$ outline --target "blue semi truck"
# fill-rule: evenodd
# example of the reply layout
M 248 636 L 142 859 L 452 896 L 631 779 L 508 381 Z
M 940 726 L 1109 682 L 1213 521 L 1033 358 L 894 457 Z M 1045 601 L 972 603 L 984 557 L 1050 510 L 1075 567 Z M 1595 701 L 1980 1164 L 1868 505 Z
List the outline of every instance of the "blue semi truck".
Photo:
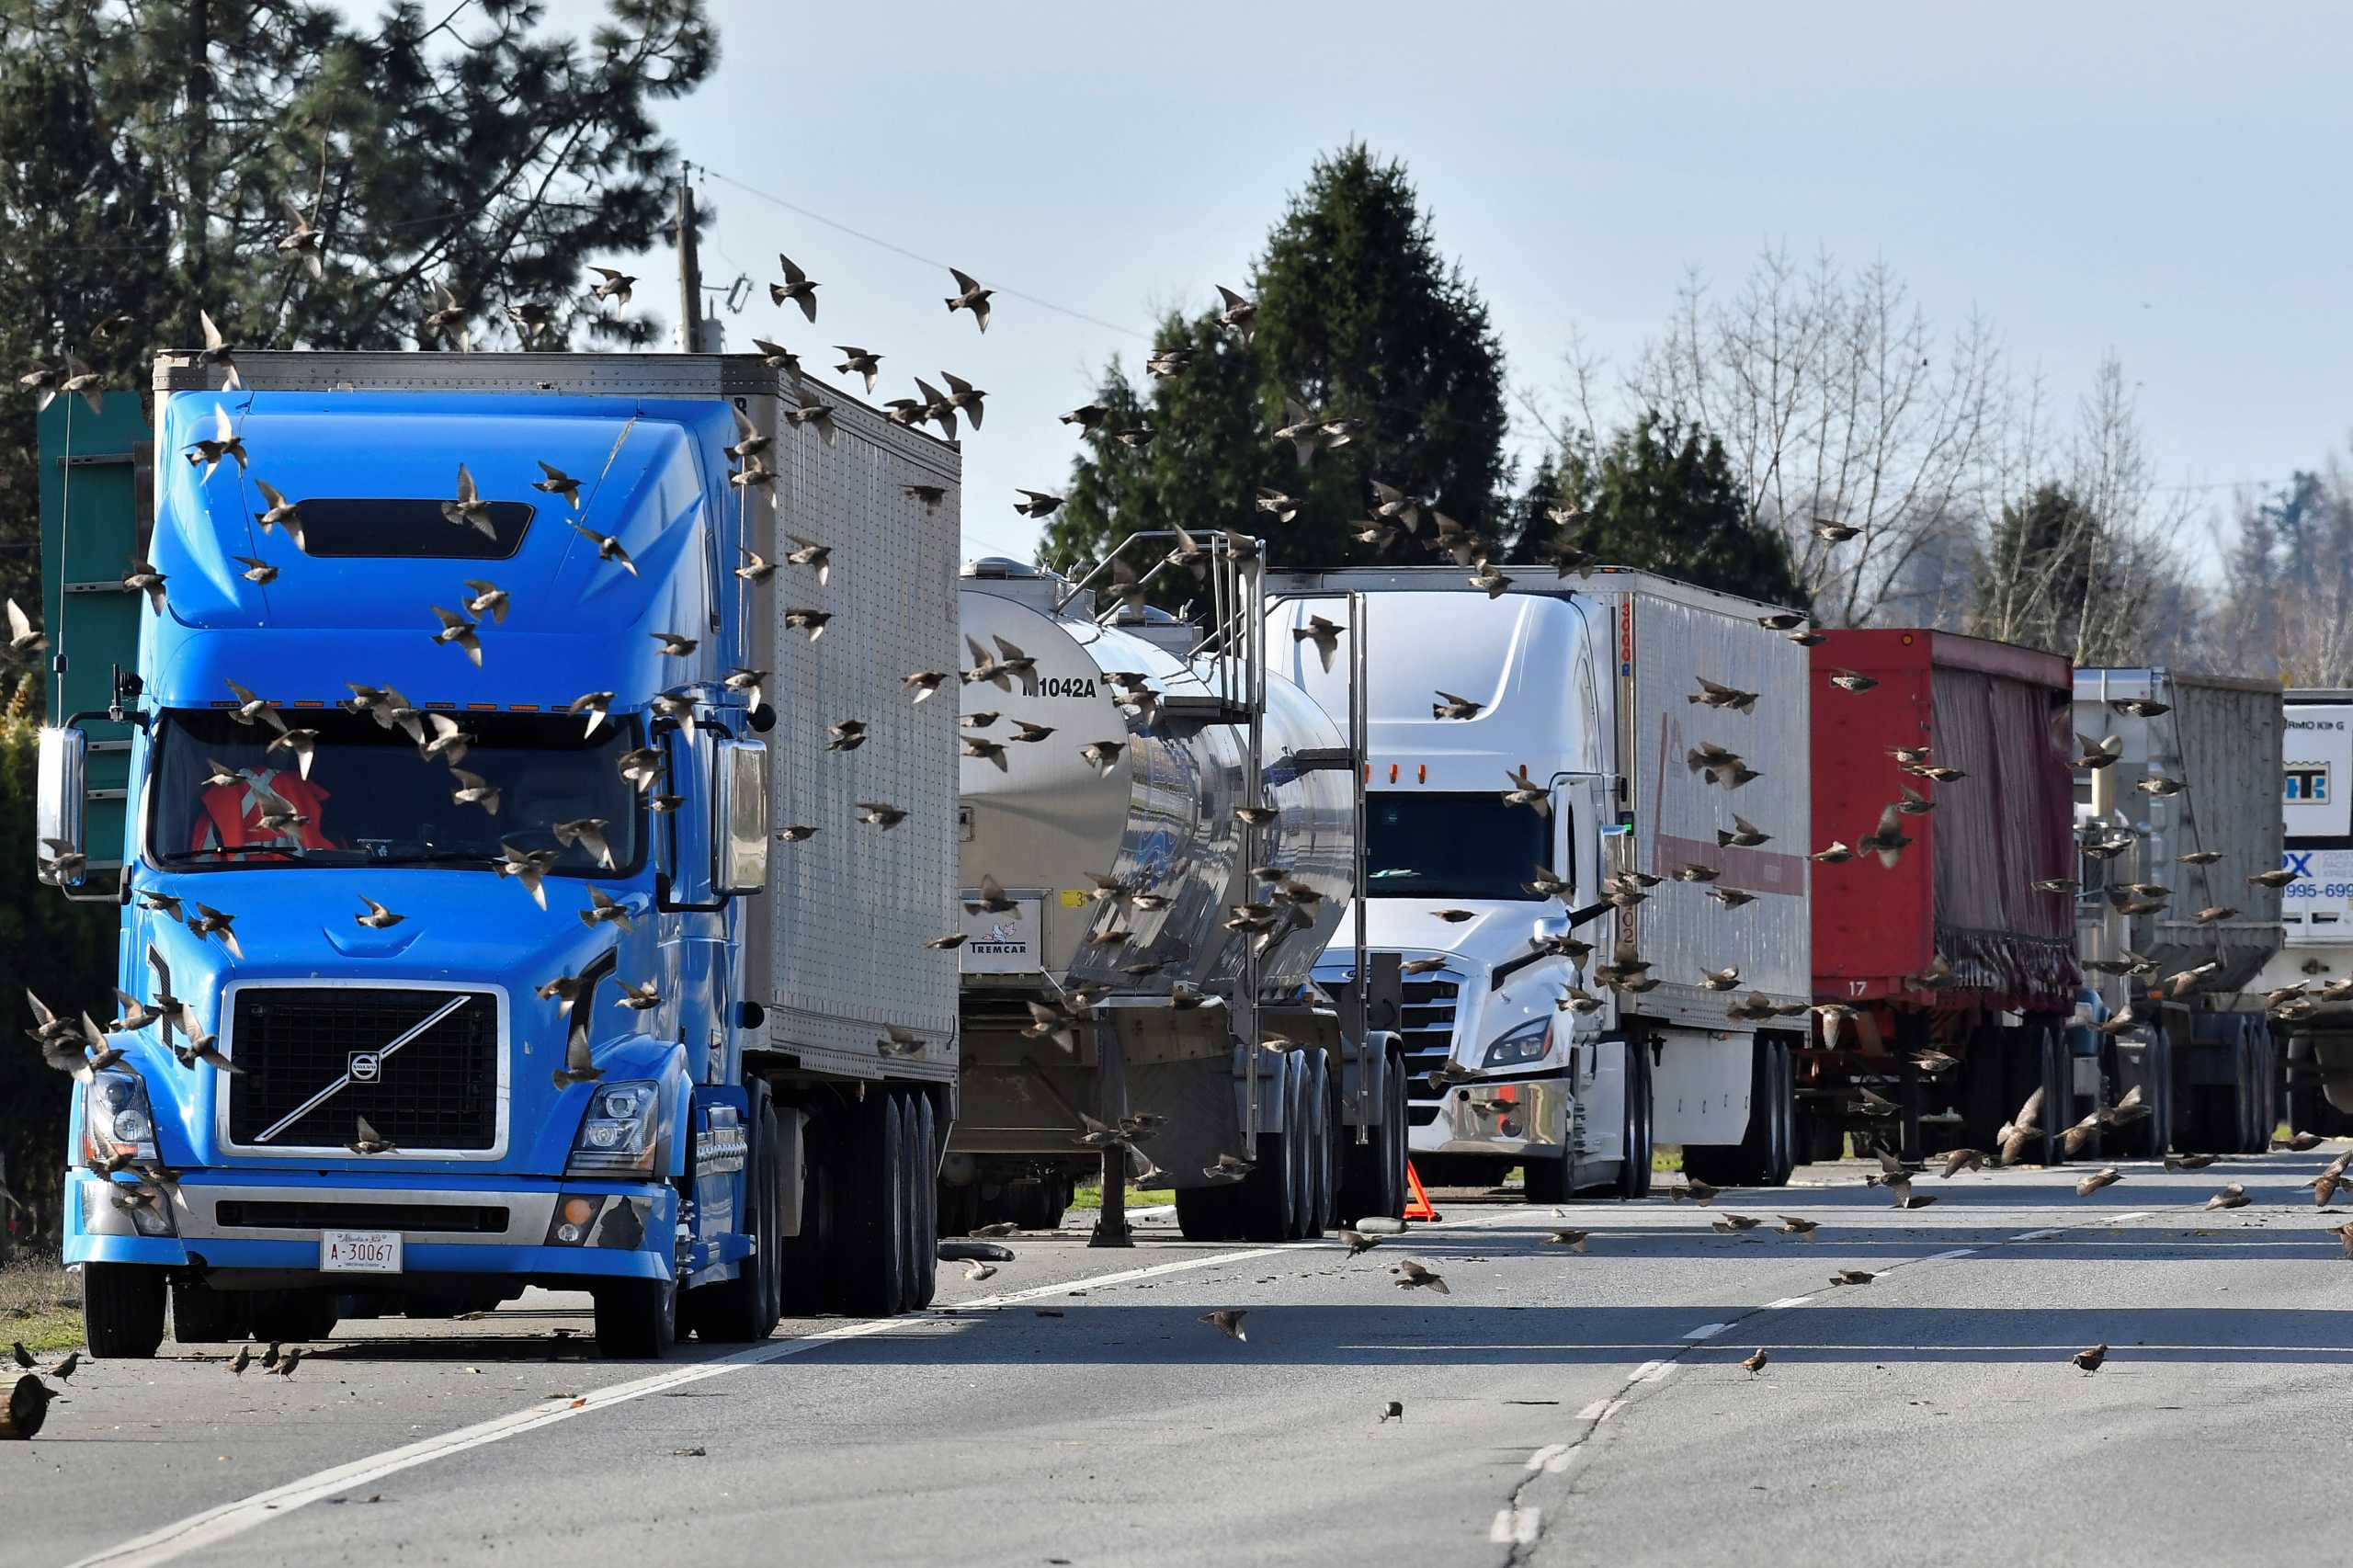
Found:
M 911 702 L 907 676 L 956 669 L 957 450 L 751 357 L 302 353 L 240 354 L 235 385 L 200 355 L 158 360 L 151 465 L 125 453 L 135 399 L 44 410 L 49 631 L 58 703 L 40 759 L 44 876 L 68 896 L 119 902 L 119 1003 L 75 1075 L 64 1256 L 83 1275 L 91 1348 L 102 1357 L 153 1354 L 166 1327 L 181 1341 L 313 1338 L 347 1315 L 481 1311 L 533 1285 L 590 1291 L 604 1353 L 654 1357 L 688 1332 L 713 1341 L 765 1338 L 784 1312 L 897 1312 L 928 1300 L 936 1245 L 935 1172 L 956 1106 L 956 955 L 923 945 L 954 926 L 958 763 L 954 704 Z M 107 464 L 119 456 L 145 483 L 108 488 Z M 94 999 L 47 997 L 63 1018 Z

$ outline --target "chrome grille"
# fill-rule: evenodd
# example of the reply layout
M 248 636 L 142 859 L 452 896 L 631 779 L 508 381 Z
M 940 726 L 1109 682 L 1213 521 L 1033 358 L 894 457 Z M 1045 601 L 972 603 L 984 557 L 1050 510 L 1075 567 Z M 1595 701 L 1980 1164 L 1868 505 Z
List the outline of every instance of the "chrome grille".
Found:
M 1434 1104 L 1444 1096 L 1441 1091 L 1429 1084 L 1427 1075 L 1449 1060 L 1453 1044 L 1460 983 L 1451 977 L 1411 976 L 1404 979 L 1402 986 L 1404 1000 L 1398 1032 L 1404 1044 L 1409 1101 Z
M 498 1000 L 493 993 L 402 989 L 251 986 L 235 993 L 228 1049 L 240 1072 L 227 1085 L 229 1142 L 258 1149 L 339 1148 L 353 1139 L 358 1116 L 404 1152 L 487 1152 L 499 1141 Z

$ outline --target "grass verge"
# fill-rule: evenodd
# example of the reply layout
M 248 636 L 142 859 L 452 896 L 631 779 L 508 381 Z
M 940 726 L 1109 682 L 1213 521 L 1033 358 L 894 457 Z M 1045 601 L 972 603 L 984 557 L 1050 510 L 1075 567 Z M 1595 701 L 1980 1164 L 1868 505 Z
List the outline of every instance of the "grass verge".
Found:
M 1166 1205 L 1174 1202 L 1175 1189 L 1131 1189 L 1126 1199 L 1130 1208 Z M 1075 1190 L 1072 1208 L 1084 1210 L 1100 1210 L 1102 1202 L 1102 1189 L 1099 1182 L 1080 1185 Z
M 0 1340 L 21 1340 L 29 1351 L 68 1350 L 85 1342 L 79 1280 L 49 1259 L 20 1259 L 0 1271 Z

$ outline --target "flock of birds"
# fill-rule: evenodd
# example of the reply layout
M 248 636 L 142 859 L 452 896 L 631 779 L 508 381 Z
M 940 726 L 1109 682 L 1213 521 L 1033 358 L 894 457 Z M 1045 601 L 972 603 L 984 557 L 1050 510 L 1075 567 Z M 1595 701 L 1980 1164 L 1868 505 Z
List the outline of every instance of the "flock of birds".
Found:
M 85 1012 L 76 1019 L 63 1018 L 28 991 L 36 1026 L 31 1034 L 50 1065 L 84 1080 L 124 1058 L 116 1038 L 157 1025 L 183 1066 L 239 1072 L 186 1003 L 171 994 L 169 969 L 152 944 L 147 954 L 157 994 L 146 1002 L 118 990 L 119 1015 L 101 1028 Z M 1390 547 L 1415 539 L 1427 514 L 1436 551 L 1471 572 L 1470 584 L 1494 600 L 1515 582 L 1495 562 L 1491 541 L 1402 487 L 1373 479 L 1368 517 L 1353 530 L 1358 541 Z M 449 767 L 453 801 L 498 815 L 502 793 L 494 783 L 459 766 L 476 739 L 451 718 L 419 708 L 395 687 L 347 683 L 353 696 L 340 706 L 408 735 L 423 759 Z M 1322 895 L 1278 868 L 1261 867 L 1252 874 L 1267 892 L 1263 899 L 1231 906 L 1227 926 L 1268 944 L 1289 931 L 1313 924 L 1308 912 Z M 945 437 L 955 438 L 960 414 L 979 430 L 987 392 L 964 378 L 942 371 L 946 390 L 915 377 L 916 396 L 884 400 L 882 417 L 904 427 L 936 425 Z M 482 666 L 484 626 L 501 626 L 512 606 L 507 593 L 487 579 L 468 579 L 456 608 L 428 606 L 439 626 L 428 635 Z M 974 664 L 958 671 L 921 670 L 904 676 L 904 688 L 915 704 L 930 699 L 954 676 L 962 687 L 992 686 L 1003 691 L 1035 671 L 1035 659 L 999 637 L 993 650 L 967 638 Z M 1853 846 L 1836 840 L 1808 857 L 1818 864 L 1837 864 L 1867 852 L 1892 869 L 1913 840 L 1904 832 L 1906 821 L 1933 812 L 1937 802 L 1907 782 L 1898 782 L 1899 795 Z M 1366 431 L 1367 420 L 1316 411 L 1290 397 L 1270 438 L 1291 446 L 1303 470 L 1319 452 L 1347 447 Z M 591 1058 L 584 1003 L 597 989 L 592 968 L 580 974 L 559 975 L 538 989 L 570 1022 L 565 1065 L 553 1074 L 557 1086 L 601 1076 Z M 284 752 L 300 777 L 307 779 L 322 738 L 318 730 L 290 726 L 278 706 L 232 680 L 233 721 L 269 731 L 264 752 Z M 256 790 L 262 805 L 257 825 L 276 837 L 248 846 L 256 853 L 300 854 L 303 812 L 253 774 L 209 761 L 208 786 L 240 784 Z M 1962 1149 L 1943 1156 L 1938 1174 L 1946 1179 L 1974 1166 L 2015 1164 L 2041 1134 L 2042 1094 L 2039 1088 L 2000 1133 L 1994 1152 Z M 765 366 L 790 375 L 799 399 L 783 415 L 791 426 L 812 428 L 830 445 L 835 438 L 834 407 L 808 391 L 798 355 L 768 338 L 753 340 Z M 531 486 L 569 507 L 569 525 L 593 545 L 600 561 L 634 576 L 637 568 L 617 537 L 598 532 L 581 520 L 581 482 L 542 460 L 543 478 Z M 976 710 L 961 716 L 962 755 L 1005 769 L 1007 745 L 1043 743 L 1053 729 L 1017 721 L 1002 738 L 988 733 L 1000 715 Z M 223 406 L 216 404 L 210 432 L 189 443 L 185 455 L 207 483 L 224 461 L 233 461 L 242 481 L 251 461 L 244 433 Z M 747 547 L 737 576 L 762 584 L 783 568 L 808 571 L 821 590 L 829 583 L 831 546 L 788 532 L 791 548 L 772 561 Z M 18 380 L 45 406 L 54 396 L 82 396 L 96 412 L 105 391 L 103 379 L 70 354 L 60 366 L 36 366 Z M 200 938 L 216 938 L 233 957 L 241 959 L 233 914 L 151 891 L 140 895 L 148 910 L 182 922 Z M 1052 1003 L 1032 1003 L 1029 1034 L 1074 1050 L 1076 1027 L 1108 988 L 1079 987 Z M 1661 873 L 1624 870 L 1602 883 L 1603 907 L 1631 908 L 1666 880 L 1713 885 L 1723 868 L 1692 863 Z M 739 493 L 773 494 L 778 473 L 762 460 L 773 440 L 739 413 L 730 483 Z M 1094 897 L 1115 912 L 1095 941 L 1113 947 L 1131 939 L 1134 926 L 1119 914 L 1165 906 L 1166 894 L 1098 874 Z M 664 761 L 658 747 L 629 749 L 617 763 L 623 777 L 652 812 L 675 810 L 682 797 L 662 790 Z M 1760 776 L 1737 753 L 1715 742 L 1701 742 L 1686 757 L 1690 774 L 1732 792 Z M 421 321 L 420 341 L 452 341 L 460 351 L 471 349 L 472 310 L 438 284 L 434 307 Z M 1755 992 L 1731 1008 L 1732 1017 L 1756 1019 L 1814 1012 L 1831 1041 L 1853 1010 L 1838 1004 L 1784 1003 Z M 14 1358 L 25 1373 L 11 1396 L 6 1418 L 26 1437 L 37 1430 L 52 1392 L 34 1375 L 35 1359 L 18 1344 Z M 1590 972 L 1593 983 L 1636 995 L 1662 983 L 1632 946 L 1621 943 Z M 497 525 L 467 465 L 460 463 L 454 495 L 440 506 L 449 523 L 497 538 Z M 157 1201 L 176 1177 L 168 1168 L 117 1154 L 98 1163 L 109 1178 L 136 1164 L 139 1184 L 123 1187 L 114 1200 L 126 1209 Z M 1111 427 L 1109 409 L 1091 403 L 1060 416 L 1081 433 L 1141 450 L 1158 434 L 1147 425 Z M 265 505 L 254 516 L 266 535 L 279 530 L 297 551 L 306 551 L 299 505 L 256 476 L 251 482 Z M 547 904 L 542 879 L 559 857 L 555 851 L 504 849 L 503 858 L 487 865 L 517 882 L 542 910 Z M 2100 1132 L 2147 1114 L 2136 1092 L 2064 1129 L 2060 1140 L 2070 1154 Z M 1560 538 L 1550 562 L 1560 578 L 1582 574 L 1597 562 L 1571 538 L 1586 516 L 1572 506 L 1548 508 Z M 818 283 L 789 258 L 779 256 L 785 280 L 769 285 L 772 304 L 797 306 L 810 324 L 816 323 Z M 288 204 L 295 226 L 278 243 L 280 253 L 318 278 L 323 268 L 323 237 L 300 210 Z M 2266 997 L 2275 1015 L 2291 1019 L 2326 1002 L 2353 1000 L 2353 979 L 2329 983 L 2314 998 L 2302 983 Z M 1160 1119 L 1138 1115 L 1110 1125 L 1088 1118 L 1079 1141 L 1095 1147 L 1134 1146 L 1155 1131 Z M 1866 1177 L 1908 1210 L 1935 1202 L 1935 1196 L 1915 1193 L 1911 1177 L 1921 1169 L 1881 1152 L 1881 1170 Z M 614 863 L 604 818 L 549 824 L 560 844 L 576 845 L 608 869 Z M 7 657 L 28 663 L 47 648 L 47 638 L 13 599 L 6 602 Z M 1156 699 L 1142 672 L 1109 672 L 1123 712 L 1144 726 L 1152 723 Z M 983 333 L 988 328 L 992 290 L 961 270 L 950 268 L 958 290 L 945 301 L 949 312 L 968 312 Z M 1927 746 L 1891 747 L 1899 771 L 1945 785 L 1963 778 L 1962 770 L 1935 763 Z M 204 362 L 221 367 L 228 391 L 241 388 L 232 345 L 208 314 L 199 312 Z M 1720 712 L 1751 713 L 1758 695 L 1700 678 L 1689 702 Z M 875 390 L 883 356 L 858 345 L 837 345 L 836 374 L 859 378 L 870 394 Z M 1218 324 L 1246 342 L 1256 328 L 1256 302 L 1222 285 Z M 2128 884 L 2107 892 L 2126 915 L 2164 909 L 2172 891 L 2158 884 Z M 123 586 L 144 595 L 159 615 L 166 605 L 167 577 L 151 562 L 133 559 Z M 654 699 L 654 710 L 691 733 L 699 691 L 680 685 Z M 44 881 L 78 881 L 85 858 L 62 841 L 45 840 Z M 526 347 L 539 341 L 556 319 L 549 308 L 527 303 L 505 308 Z M 608 922 L 630 928 L 628 907 L 593 885 L 579 917 L 591 927 Z M 1444 1277 L 1420 1261 L 1406 1258 L 1391 1270 L 1398 1288 L 1449 1293 Z M 870 737 L 869 721 L 851 717 L 827 723 L 826 752 L 853 752 Z M 627 306 L 635 277 L 599 266 L 591 292 L 598 301 Z M 2353 1171 L 2353 1150 L 2347 1150 L 2308 1184 L 2324 1208 Z M 1758 618 L 1762 625 L 1806 647 L 1823 641 L 1802 616 L 1783 611 Z M 1112 595 L 1131 610 L 1143 605 L 1144 579 L 1124 562 L 1114 562 Z M 1343 627 L 1318 616 L 1293 636 L 1314 644 L 1327 669 Z M 1016 906 L 995 877 L 983 877 L 978 894 L 964 901 L 969 914 L 1003 913 Z M 1731 812 L 1731 826 L 1716 833 L 1720 848 L 1755 847 L 1772 835 Z M 1550 814 L 1545 790 L 1523 773 L 1510 777 L 1506 802 Z M 822 608 L 792 607 L 781 612 L 786 626 L 817 642 L 833 616 Z M 1108 775 L 1128 745 L 1125 736 L 1087 742 L 1080 753 L 1100 774 Z M 770 672 L 737 667 L 721 684 L 758 707 Z M 589 735 L 608 717 L 615 692 L 583 693 L 566 710 L 585 717 Z M 1016 512 L 1037 520 L 1050 517 L 1066 503 L 1054 492 L 1019 490 Z M 1279 489 L 1262 488 L 1255 509 L 1278 523 L 1292 520 L 1301 504 Z M 1432 712 L 1439 720 L 1474 720 L 1485 704 L 1439 690 Z M 1199 572 L 1212 551 L 1180 530 L 1167 562 Z M 857 820 L 887 832 L 908 813 L 887 801 L 860 801 Z M 1580 974 L 1558 999 L 1560 1008 L 1590 1014 L 1604 1005 Z M 2154 977 L 2154 961 L 2129 951 L 2117 960 L 2095 960 L 2093 968 L 2137 978 Z M 1243 1309 L 1221 1309 L 1200 1319 L 1234 1342 L 1247 1342 Z M 348 1147 L 361 1155 L 398 1152 L 361 1116 Z M 2150 988 L 2150 994 L 2178 998 L 2216 966 L 2210 964 L 2178 973 Z M 1145 364 L 1155 378 L 1180 373 L 1192 350 L 1157 347 Z M 2119 742 L 2085 742 L 2079 766 L 2092 770 L 2112 765 L 2122 753 Z M 617 1006 L 642 1012 L 663 1001 L 654 985 L 623 983 Z M 358 924 L 382 930 L 407 917 L 364 895 Z M 1594 952 L 1592 945 L 1564 935 L 1536 939 L 1538 945 L 1581 963 Z M 303 1353 L 272 1345 L 262 1359 L 267 1372 L 290 1378 Z M 1568 902 L 1572 890 L 1561 878 L 1540 866 L 1528 892 Z M 1925 991 L 1952 983 L 1952 970 L 1941 958 L 1906 983 Z M 1336 1233 L 1352 1257 L 1381 1244 L 1381 1233 L 1347 1227 Z M 669 632 L 654 633 L 665 656 L 686 658 L 696 651 L 699 640 Z M 245 579 L 266 586 L 280 569 L 266 558 L 239 556 Z M 2075 1190 L 2086 1197 L 2124 1178 L 2113 1165 L 2081 1177 Z M 1718 1190 L 1698 1180 L 1676 1186 L 1673 1199 L 1711 1204 Z M 1857 671 L 1838 669 L 1829 678 L 1840 690 L 1860 693 L 1879 683 Z M 2112 858 L 2132 843 L 2103 834 L 2082 846 L 2094 858 Z M 2184 782 L 2153 773 L 2135 786 L 2154 798 L 2179 793 Z M 1256 540 L 1228 529 L 1222 547 L 1238 560 L 1256 559 Z M 1717 1231 L 1736 1234 L 1763 1225 L 1759 1218 L 1726 1212 L 1712 1221 Z M 1697 983 L 1714 992 L 1737 989 L 1739 971 L 1703 971 Z M 1783 1214 L 1779 1233 L 1813 1241 L 1820 1222 Z M 924 1041 L 895 1028 L 881 1044 L 892 1055 L 921 1051 Z M 2210 1199 L 2208 1209 L 2239 1208 L 2252 1201 L 2235 1182 Z M 2167 710 L 2163 703 L 2129 699 L 2113 704 L 2121 712 L 2150 718 Z M 1840 1269 L 1830 1279 L 1835 1287 L 1866 1286 L 1879 1276 L 1866 1269 Z M 1821 518 L 1814 530 L 1835 545 L 1859 531 L 1834 519 Z M 1549 1239 L 1583 1254 L 1593 1233 L 1560 1228 Z M 2071 1358 L 2086 1374 L 2097 1370 L 2109 1347 L 2100 1344 Z M 1728 911 L 1751 901 L 1752 894 L 1711 885 L 1710 894 Z M 1247 1172 L 1249 1162 L 1223 1154 L 1207 1174 L 1232 1177 Z M 1211 1000 L 1179 981 L 1171 998 L 1176 1007 L 1199 1006 Z M 945 498 L 940 486 L 909 483 L 905 494 L 929 506 Z M 1274 814 L 1264 807 L 1244 806 L 1234 813 L 1245 826 L 1264 825 Z M 2167 1155 L 2168 1169 L 2196 1169 L 2211 1163 L 2211 1155 Z M 782 843 L 805 842 L 818 828 L 796 823 L 775 834 Z M 2036 881 L 2036 892 L 2074 894 L 2079 890 L 2075 879 Z M 2238 911 L 2217 904 L 2198 911 L 2197 922 L 2209 926 L 2233 917 Z M 1915 1063 L 1930 1073 L 1949 1069 L 1953 1057 L 1925 1051 Z M 2248 876 L 2251 884 L 2278 888 L 2293 875 L 2274 869 Z M 958 931 L 925 942 L 928 949 L 951 950 L 967 938 Z M 2099 1028 L 2112 1035 L 2133 1024 L 2130 1006 Z M 1450 1062 L 1431 1076 L 1441 1083 L 1476 1076 Z M 80 1361 L 76 1354 L 50 1369 L 60 1383 L 72 1377 Z M 1164 966 L 1142 961 L 1121 967 L 1132 978 L 1142 979 Z M 1740 1363 L 1755 1376 L 1770 1359 L 1761 1347 Z M 255 1358 L 243 1346 L 226 1369 L 241 1376 Z M 2213 852 L 2191 851 L 2177 858 L 2200 867 L 2220 858 Z M 128 318 L 114 318 L 96 329 L 101 337 L 129 327 Z M 1450 923 L 1471 919 L 1472 912 L 1452 908 L 1433 913 Z M 995 1267 L 975 1260 L 966 1267 L 970 1278 L 987 1278 Z M 1863 1088 L 1865 1109 L 1897 1108 Z M 1381 1420 L 1403 1419 L 1403 1405 L 1392 1400 L 1382 1408 Z M 2353 1258 L 2353 1221 L 2336 1232 Z M 980 1228 L 975 1236 L 1012 1234 L 1010 1223 Z M 2319 1140 L 2302 1133 L 2286 1146 L 2308 1149 Z M 1404 966 L 1410 972 L 1436 966 L 1438 960 L 1417 960 Z

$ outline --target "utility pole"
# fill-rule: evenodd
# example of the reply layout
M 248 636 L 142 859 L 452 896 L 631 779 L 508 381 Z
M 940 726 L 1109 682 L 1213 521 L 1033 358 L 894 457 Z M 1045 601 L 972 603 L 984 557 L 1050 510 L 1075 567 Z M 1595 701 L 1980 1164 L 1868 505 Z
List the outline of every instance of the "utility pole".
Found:
M 680 296 L 680 346 L 683 352 L 692 353 L 699 351 L 700 283 L 696 244 L 696 221 L 690 164 L 683 164 L 678 196 L 677 221 Z

